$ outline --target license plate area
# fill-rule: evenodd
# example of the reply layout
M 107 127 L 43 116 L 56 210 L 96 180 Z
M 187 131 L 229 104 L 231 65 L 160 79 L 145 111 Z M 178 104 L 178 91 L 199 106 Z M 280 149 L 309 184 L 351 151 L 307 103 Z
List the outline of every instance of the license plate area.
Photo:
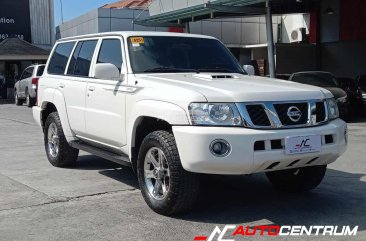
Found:
M 321 150 L 321 136 L 317 135 L 310 135 L 308 136 L 304 136 L 286 137 L 285 142 L 285 151 L 287 155 L 293 155 L 298 154 L 311 153 L 320 152 Z

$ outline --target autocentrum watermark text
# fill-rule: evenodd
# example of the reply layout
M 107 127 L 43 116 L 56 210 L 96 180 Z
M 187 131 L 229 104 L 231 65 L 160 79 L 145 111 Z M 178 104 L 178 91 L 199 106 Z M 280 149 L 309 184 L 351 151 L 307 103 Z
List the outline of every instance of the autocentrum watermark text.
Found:
M 194 237 L 194 240 L 204 241 L 231 241 L 240 240 L 241 237 L 260 236 L 327 236 L 353 236 L 357 235 L 358 230 L 358 226 L 350 227 L 352 226 L 335 226 L 331 225 L 323 226 L 319 225 L 305 226 L 296 225 L 292 226 L 266 225 L 251 226 L 233 225 L 227 225 L 222 228 L 216 226 L 212 233 L 208 236 L 198 236 Z

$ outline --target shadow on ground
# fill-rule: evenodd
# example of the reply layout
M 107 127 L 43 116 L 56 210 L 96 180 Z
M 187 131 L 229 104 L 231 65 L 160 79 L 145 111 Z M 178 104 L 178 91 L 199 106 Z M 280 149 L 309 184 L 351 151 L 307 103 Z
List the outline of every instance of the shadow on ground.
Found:
M 297 194 L 285 194 L 277 192 L 266 179 L 264 174 L 258 174 L 247 176 L 227 176 L 203 175 L 201 181 L 201 191 L 199 199 L 194 209 L 188 213 L 175 216 L 176 219 L 205 223 L 220 224 L 232 224 L 247 223 L 266 220 L 270 223 L 281 225 L 336 225 L 341 226 L 346 225 L 359 226 L 359 231 L 366 229 L 366 182 L 360 180 L 365 174 L 354 174 L 328 169 L 327 174 L 322 184 L 316 189 L 310 192 Z M 99 173 L 138 189 L 137 179 L 131 168 L 126 168 L 93 156 L 81 156 L 76 167 L 86 170 L 100 170 Z

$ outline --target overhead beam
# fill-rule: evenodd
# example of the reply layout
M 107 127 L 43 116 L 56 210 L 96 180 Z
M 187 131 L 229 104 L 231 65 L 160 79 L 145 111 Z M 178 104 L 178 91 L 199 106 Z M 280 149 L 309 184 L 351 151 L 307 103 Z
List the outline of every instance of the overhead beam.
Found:
M 231 6 L 219 4 L 205 3 L 203 8 L 210 9 L 220 12 L 229 13 L 249 14 L 255 14 L 262 15 L 266 13 L 266 9 L 264 8 L 247 7 L 237 6 Z
M 185 26 L 185 24 L 174 23 L 170 22 L 158 22 L 150 21 L 138 20 L 134 20 L 133 23 L 139 25 L 149 27 L 175 27 L 184 28 Z

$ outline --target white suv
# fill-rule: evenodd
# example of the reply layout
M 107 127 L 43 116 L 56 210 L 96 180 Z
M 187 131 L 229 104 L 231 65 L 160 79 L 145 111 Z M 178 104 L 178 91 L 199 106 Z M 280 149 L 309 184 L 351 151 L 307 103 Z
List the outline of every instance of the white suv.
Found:
M 28 67 L 24 70 L 19 80 L 15 83 L 14 87 L 15 99 L 15 104 L 18 105 L 22 105 L 25 100 L 25 104 L 29 107 L 31 107 L 35 105 L 37 93 L 37 88 L 39 77 L 43 74 L 45 66 L 46 65 L 40 64 L 36 64 Z
M 131 166 L 137 174 L 142 194 L 148 205 L 156 212 L 167 215 L 187 210 L 191 208 L 199 192 L 199 173 L 238 175 L 265 172 L 275 187 L 283 191 L 303 191 L 312 189 L 319 185 L 325 174 L 327 164 L 334 162 L 346 149 L 347 139 L 347 124 L 338 118 L 337 104 L 329 91 L 316 87 L 290 82 L 247 75 L 226 47 L 215 38 L 197 35 L 141 32 L 113 32 L 62 39 L 57 42 L 48 61 L 45 72 L 39 81 L 38 106 L 33 108 L 34 118 L 43 129 L 46 152 L 51 165 L 62 167 L 74 164 L 77 160 L 79 149 L 121 164 Z

